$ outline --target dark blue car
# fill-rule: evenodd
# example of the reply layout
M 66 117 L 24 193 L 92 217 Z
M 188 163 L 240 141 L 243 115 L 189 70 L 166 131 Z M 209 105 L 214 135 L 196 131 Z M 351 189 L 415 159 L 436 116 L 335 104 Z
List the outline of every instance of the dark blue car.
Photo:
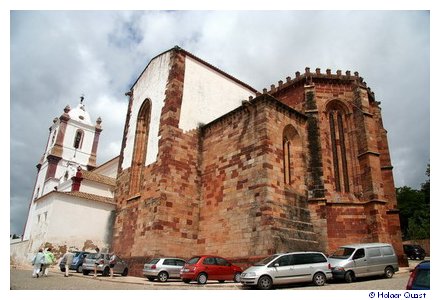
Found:
M 406 289 L 409 290 L 429 290 L 430 288 L 430 261 L 424 261 L 420 263 L 419 263 L 411 273 L 410 277 L 408 281 Z
M 74 270 L 77 272 L 81 273 L 82 271 L 82 267 L 84 259 L 87 254 L 89 254 L 89 252 L 83 251 L 74 251 L 74 257 L 72 263 L 69 268 L 69 270 Z M 64 258 L 60 263 L 59 266 L 61 271 L 64 272 L 65 270 L 65 264 L 66 262 Z

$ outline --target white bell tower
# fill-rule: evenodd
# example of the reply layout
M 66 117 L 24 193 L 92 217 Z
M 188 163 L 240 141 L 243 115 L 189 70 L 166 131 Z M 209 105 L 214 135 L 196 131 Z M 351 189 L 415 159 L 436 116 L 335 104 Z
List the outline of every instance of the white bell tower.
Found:
M 43 155 L 36 167 L 38 171 L 33 193 L 32 198 L 30 202 L 28 216 L 23 235 L 23 240 L 29 239 L 31 230 L 33 225 L 36 221 L 34 214 L 34 201 L 46 194 L 52 191 L 63 191 L 67 192 L 71 191 L 71 178 L 75 175 L 78 168 L 89 170 L 96 168 L 96 155 L 100 134 L 102 130 L 100 116 L 93 125 L 89 113 L 85 110 L 84 97 L 81 97 L 80 103 L 72 110 L 68 104 L 64 109 L 64 113 L 59 118 L 55 118 L 52 125 L 49 129 L 49 135 L 47 144 Z

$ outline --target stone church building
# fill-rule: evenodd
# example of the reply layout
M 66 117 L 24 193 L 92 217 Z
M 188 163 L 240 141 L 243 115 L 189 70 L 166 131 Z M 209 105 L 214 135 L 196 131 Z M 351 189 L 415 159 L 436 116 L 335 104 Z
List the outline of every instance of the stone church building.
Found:
M 179 47 L 175 47 L 152 59 L 127 94 L 129 101 L 119 160 L 114 197 L 116 207 L 112 244 L 113 250 L 132 264 L 132 274 L 138 274 L 146 258 L 161 255 L 188 258 L 196 254 L 218 254 L 238 263 L 247 263 L 276 252 L 304 250 L 320 250 L 328 254 L 341 245 L 360 242 L 390 242 L 399 254 L 401 264 L 405 264 L 387 135 L 382 122 L 380 103 L 357 72 L 336 72 L 306 69 L 260 92 Z
M 101 118 L 93 123 L 82 102 L 75 108 L 66 107 L 63 114 L 52 123 L 44 155 L 36 167 L 38 171 L 22 243 L 11 246 L 11 256 L 28 260 L 38 248 L 50 245 L 59 255 L 71 247 L 86 250 L 110 248 L 130 263 L 130 274 L 140 276 L 143 263 L 152 256 L 175 256 L 186 258 L 199 254 L 217 254 L 244 265 L 276 252 L 318 250 L 330 254 L 340 245 L 363 242 L 391 242 L 399 256 L 401 266 L 405 265 L 397 205 L 386 131 L 383 127 L 380 104 L 357 72 L 326 71 L 306 69 L 260 92 L 177 46 L 152 59 L 127 94 L 129 98 L 120 155 L 100 166 L 96 166 L 96 156 L 101 129 Z

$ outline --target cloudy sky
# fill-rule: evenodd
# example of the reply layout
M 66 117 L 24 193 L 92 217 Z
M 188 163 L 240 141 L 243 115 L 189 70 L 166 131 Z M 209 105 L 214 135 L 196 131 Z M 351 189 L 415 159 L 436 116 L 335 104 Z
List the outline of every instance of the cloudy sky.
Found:
M 10 19 L 10 233 L 22 233 L 36 174 L 36 165 L 43 153 L 53 118 L 60 116 L 65 105 L 76 106 L 81 95 L 85 95 L 85 105 L 93 120 L 101 116 L 103 129 L 98 152 L 98 163 L 105 162 L 119 154 L 128 100 L 125 94 L 152 57 L 177 45 L 216 66 L 260 91 L 289 76 L 293 77 L 296 71 L 304 72 L 305 67 L 338 70 L 358 71 L 375 93 L 376 99 L 381 102 L 384 125 L 387 130 L 396 187 L 406 185 L 417 189 L 425 179 L 425 169 L 430 160 L 430 76 L 430 13 L 424 11 L 180 11 L 11 11 Z

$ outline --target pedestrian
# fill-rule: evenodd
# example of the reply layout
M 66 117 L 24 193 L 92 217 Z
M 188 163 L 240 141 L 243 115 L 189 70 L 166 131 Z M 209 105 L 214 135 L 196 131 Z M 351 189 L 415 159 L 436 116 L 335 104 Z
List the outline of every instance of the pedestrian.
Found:
M 54 255 L 51 251 L 51 248 L 47 248 L 45 252 L 44 250 L 43 253 L 45 257 L 45 262 L 42 266 L 41 275 L 47 277 L 48 275 L 49 267 L 56 262 L 55 256 Z
M 65 253 L 62 259 L 63 260 L 65 261 L 65 273 L 64 277 L 69 277 L 69 269 L 71 264 L 72 264 L 74 256 L 73 252 L 69 249 L 69 251 Z
M 113 251 L 111 254 L 110 252 L 110 259 L 109 263 L 110 271 L 111 278 L 113 278 L 114 272 L 114 267 L 116 263 L 116 256 Z
M 34 267 L 32 277 L 37 278 L 39 278 L 41 270 L 41 266 L 45 263 L 45 257 L 42 249 L 39 249 L 38 253 L 34 256 L 32 260 L 32 264 Z
M 96 259 L 94 265 L 94 278 L 97 278 L 97 268 L 99 264 L 100 256 L 100 250 L 97 246 L 95 249 L 96 253 L 97 253 L 95 257 L 96 257 Z

